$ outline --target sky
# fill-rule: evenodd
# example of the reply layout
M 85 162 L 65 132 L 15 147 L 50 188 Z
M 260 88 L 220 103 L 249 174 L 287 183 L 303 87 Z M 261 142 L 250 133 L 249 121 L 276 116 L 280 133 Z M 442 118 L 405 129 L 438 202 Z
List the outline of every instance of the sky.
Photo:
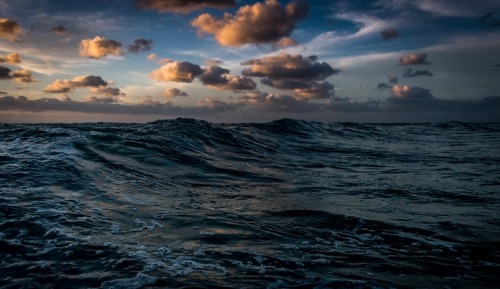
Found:
M 172 0 L 0 0 L 0 122 L 81 122 L 98 121 L 141 122 L 180 117 L 198 118 L 216 122 L 263 122 L 283 118 L 290 118 L 330 122 L 441 122 L 445 121 L 500 122 L 500 0 L 320 0 L 316 1 Z

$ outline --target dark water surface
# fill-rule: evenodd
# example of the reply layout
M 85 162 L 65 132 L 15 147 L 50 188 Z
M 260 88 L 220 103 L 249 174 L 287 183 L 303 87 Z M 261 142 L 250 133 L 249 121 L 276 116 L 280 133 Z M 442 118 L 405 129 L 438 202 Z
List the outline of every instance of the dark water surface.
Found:
M 285 119 L 265 124 L 216 124 L 188 119 L 178 119 L 144 124 L 78 124 L 0 125 L 0 288 L 11 288 L 500 288 L 500 124 L 470 124 L 458 123 L 403 125 L 326 124 Z

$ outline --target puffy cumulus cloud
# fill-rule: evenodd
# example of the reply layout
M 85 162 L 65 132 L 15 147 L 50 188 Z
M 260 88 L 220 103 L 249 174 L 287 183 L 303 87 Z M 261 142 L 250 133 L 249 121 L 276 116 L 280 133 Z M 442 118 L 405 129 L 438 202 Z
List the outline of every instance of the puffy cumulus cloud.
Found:
M 128 46 L 128 50 L 130 53 L 134 53 L 145 52 L 150 51 L 152 48 L 153 41 L 142 38 L 139 38 L 134 41 L 134 44 Z
M 168 88 L 164 90 L 163 95 L 166 98 L 183 97 L 187 97 L 189 96 L 186 92 L 179 90 L 181 89 L 175 88 Z
M 338 70 L 334 69 L 328 64 L 324 62 L 318 62 L 318 58 L 316 56 L 304 57 L 300 54 L 292 55 L 285 53 L 280 53 L 279 55 L 271 56 L 258 59 L 254 59 L 243 62 L 242 65 L 250 67 L 243 70 L 243 75 L 257 77 L 266 77 L 272 79 L 282 79 L 287 78 L 299 80 L 322 80 L 339 72 Z
M 51 84 L 46 87 L 43 91 L 47 93 L 66 93 L 74 91 L 76 88 L 87 87 L 92 87 L 97 88 L 109 85 L 109 84 L 100 77 L 101 76 L 87 75 L 84 76 L 79 76 L 74 78 L 70 80 L 63 80 L 57 79 Z
M 401 56 L 399 61 L 399 65 L 414 65 L 429 64 L 431 63 L 426 61 L 427 55 L 426 53 L 412 53 L 410 54 Z
M 243 70 L 243 75 L 258 77 L 265 77 L 261 82 L 266 85 L 280 89 L 292 91 L 296 97 L 304 99 L 316 99 L 334 97 L 334 86 L 328 82 L 322 80 L 339 72 L 338 70 L 334 69 L 328 64 L 324 62 L 318 62 L 317 56 L 303 57 L 301 54 L 293 55 L 282 53 L 281 54 L 247 61 L 241 64 L 251 66 Z
M 198 76 L 200 80 L 203 84 L 215 89 L 224 90 L 252 90 L 256 88 L 256 84 L 251 78 L 244 76 L 233 76 L 229 74 L 229 70 L 222 68 L 218 66 L 210 66 L 202 70 L 204 72 Z
M 24 69 L 20 70 L 17 70 L 12 73 L 12 78 L 13 78 L 17 81 L 15 82 L 24 83 L 35 83 L 39 81 L 35 79 L 34 79 L 32 75 L 31 71 Z
M 31 71 L 24 69 L 12 71 L 8 68 L 6 67 L 0 66 L 0 80 L 9 80 L 14 79 L 16 82 L 21 83 L 33 83 L 38 82 L 37 80 L 33 78 Z
M 52 32 L 57 33 L 55 34 L 63 35 L 65 34 L 67 30 L 65 26 L 59 25 L 55 27 L 52 30 Z
M 156 10 L 162 13 L 168 12 L 175 13 L 180 13 L 184 14 L 210 7 L 213 8 L 223 9 L 232 7 L 237 4 L 235 0 L 137 0 L 136 3 L 137 7 L 144 9 L 149 9 Z
M 391 95 L 396 98 L 401 99 L 415 99 L 413 100 L 422 99 L 430 99 L 434 98 L 430 90 L 425 88 L 409 86 L 407 85 L 394 85 L 392 88 Z
M 11 53 L 5 56 L 0 56 L 0 63 L 17 64 L 21 63 L 21 59 L 19 54 L 17 53 Z
M 330 83 L 325 81 L 321 82 L 315 81 L 307 81 L 288 79 L 274 79 L 266 78 L 261 81 L 264 84 L 275 88 L 292 91 L 294 95 L 302 99 L 317 99 L 330 98 L 335 96 L 334 90 L 334 86 Z
M 0 79 L 7 80 L 5 79 L 10 79 L 12 78 L 10 72 L 11 74 L 11 69 L 10 69 L 6 67 L 0 66 Z
M 387 28 L 381 32 L 381 36 L 383 40 L 388 40 L 390 39 L 399 37 L 399 31 L 393 28 Z
M 254 44 L 275 43 L 286 37 L 290 36 L 295 27 L 296 22 L 304 18 L 308 12 L 308 5 L 304 2 L 294 2 L 290 3 L 284 7 L 276 0 L 267 0 L 263 3 L 258 3 L 241 7 L 234 15 L 226 13 L 220 20 L 209 14 L 203 14 L 194 19 L 191 23 L 192 26 L 197 28 L 199 33 L 212 34 L 217 42 L 223 46 L 229 46 L 238 47 L 247 44 Z
M 171 62 L 166 64 L 160 68 L 150 73 L 150 77 L 155 80 L 159 81 L 163 81 L 170 82 L 168 81 L 179 82 L 184 82 L 191 83 L 195 77 L 203 73 L 203 71 L 199 65 L 193 64 L 189 62 Z
M 0 38 L 6 39 L 7 40 L 13 42 L 17 40 L 17 36 L 19 36 L 22 31 L 22 29 L 20 25 L 15 21 L 11 20 L 7 18 L 0 18 Z
M 433 73 L 428 70 L 429 69 L 423 70 L 415 70 L 415 72 L 412 68 L 407 68 L 404 74 L 404 77 L 409 77 L 407 78 L 422 76 L 433 76 Z
M 85 39 L 81 41 L 79 47 L 81 56 L 92 58 L 100 58 L 105 57 L 109 55 L 123 55 L 123 52 L 121 48 L 122 44 L 117 41 L 104 38 L 104 37 L 97 36 L 92 39 Z

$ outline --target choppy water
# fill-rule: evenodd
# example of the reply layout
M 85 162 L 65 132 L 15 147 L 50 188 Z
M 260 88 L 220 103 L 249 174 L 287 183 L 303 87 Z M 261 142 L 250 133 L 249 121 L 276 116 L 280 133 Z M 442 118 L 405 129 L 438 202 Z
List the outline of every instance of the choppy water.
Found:
M 265 124 L 216 124 L 188 119 L 179 119 L 145 124 L 0 124 L 0 288 L 11 288 L 493 288 L 500 284 L 500 124 L 472 124 L 456 123 L 409 125 L 326 124 L 285 119 Z

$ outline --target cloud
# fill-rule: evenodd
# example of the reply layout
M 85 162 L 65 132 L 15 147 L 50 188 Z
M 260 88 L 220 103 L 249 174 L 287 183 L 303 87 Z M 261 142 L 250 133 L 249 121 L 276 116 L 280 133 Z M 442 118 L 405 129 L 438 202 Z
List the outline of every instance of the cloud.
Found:
M 151 78 L 158 81 L 163 81 L 170 82 L 168 81 L 179 82 L 184 82 L 191 83 L 195 77 L 203 73 L 203 71 L 199 65 L 193 64 L 189 62 L 171 62 L 166 64 L 159 69 L 155 70 L 149 74 Z
M 105 95 L 103 96 L 87 96 L 85 99 L 86 102 L 99 103 L 115 103 L 119 100 L 117 98 L 109 95 Z
M 410 54 L 401 56 L 399 61 L 399 65 L 413 65 L 430 64 L 430 63 L 426 61 L 427 55 L 426 53 L 412 53 Z
M 229 70 L 222 68 L 218 66 L 210 66 L 202 70 L 204 72 L 198 76 L 200 80 L 203 84 L 215 89 L 224 90 L 252 90 L 256 88 L 256 84 L 251 78 L 244 76 L 233 76 L 229 74 Z
M 382 82 L 377 84 L 377 89 L 382 90 L 388 89 L 392 87 L 391 84 L 395 84 L 398 83 L 399 78 L 397 76 L 391 75 L 387 75 L 388 81 L 388 83 Z
M 255 107 L 259 108 L 265 111 L 272 112 L 281 112 L 285 111 L 298 112 L 305 112 L 317 110 L 322 104 L 316 104 L 300 99 L 294 97 L 289 95 L 277 94 L 256 91 L 254 92 L 249 92 L 237 98 L 237 102 L 243 105 Z
M 12 78 L 13 78 L 17 81 L 15 82 L 24 83 L 35 83 L 39 81 L 35 79 L 34 79 L 32 75 L 31 71 L 24 69 L 20 70 L 17 70 L 12 73 Z
M 263 3 L 258 3 L 241 7 L 234 15 L 227 13 L 221 19 L 217 19 L 213 16 L 209 14 L 203 14 L 194 19 L 191 23 L 192 26 L 197 28 L 199 33 L 212 34 L 217 42 L 223 46 L 228 46 L 239 47 L 246 44 L 257 44 L 276 43 L 283 38 L 290 36 L 294 29 L 296 22 L 304 18 L 308 12 L 308 5 L 304 2 L 294 2 L 290 3 L 284 7 L 276 0 L 267 0 Z
M 142 38 L 139 38 L 135 40 L 133 45 L 129 45 L 128 47 L 128 51 L 131 53 L 135 53 L 144 52 L 150 51 L 152 49 L 152 45 L 153 41 Z
M 410 99 L 413 100 L 422 100 L 430 99 L 434 98 L 430 90 L 425 88 L 409 86 L 407 85 L 394 85 L 392 88 L 391 94 L 393 97 L 393 99 L 404 100 Z
M 87 75 L 84 76 L 80 76 L 76 77 L 71 80 L 63 80 L 57 79 L 51 84 L 46 87 L 43 91 L 47 93 L 68 93 L 73 91 L 77 88 L 86 87 L 92 87 L 97 88 L 102 86 L 106 86 L 109 84 L 100 77 L 101 76 Z
M 59 25 L 55 27 L 52 30 L 52 32 L 57 33 L 55 34 L 63 35 L 65 34 L 67 30 L 65 26 Z
M 94 58 L 100 58 L 105 57 L 109 55 L 123 55 L 123 52 L 121 48 L 122 44 L 114 40 L 107 39 L 103 37 L 97 36 L 92 39 L 85 39 L 80 42 L 80 55 L 85 57 Z
M 21 59 L 19 54 L 17 53 L 11 53 L 6 56 L 0 56 L 0 63 L 16 64 L 21 63 Z
M 38 82 L 37 80 L 32 77 L 32 75 L 31 71 L 25 69 L 12 71 L 8 68 L 6 67 L 0 66 L 0 80 L 7 80 L 14 79 L 16 82 L 21 83 L 33 83 Z
M 1 92 L 0 90 L 0 95 L 5 95 L 9 93 L 2 91 Z
M 17 36 L 19 36 L 22 30 L 21 26 L 15 21 L 11 20 L 7 18 L 0 18 L 0 37 L 9 41 L 14 42 L 17 40 Z
M 317 62 L 318 58 L 315 56 L 304 57 L 299 54 L 292 55 L 285 53 L 280 53 L 279 55 L 264 57 L 260 59 L 254 59 L 243 62 L 242 65 L 251 67 L 243 70 L 243 75 L 257 77 L 266 77 L 272 79 L 282 79 L 287 78 L 299 80 L 322 80 L 339 72 L 339 70 L 335 70 L 328 64 L 324 62 Z
M 10 76 L 11 71 L 10 69 L 6 67 L 0 66 L 0 79 L 4 80 L 9 79 L 13 78 Z
M 203 109 L 208 109 L 213 112 L 225 112 L 232 111 L 240 107 L 242 105 L 235 103 L 227 103 L 216 98 L 212 97 L 198 101 L 198 107 L 202 108 Z
M 150 53 L 147 57 L 147 59 L 151 61 L 156 59 L 157 58 L 157 54 L 153 53 L 151 55 Z
M 383 40 L 388 40 L 390 39 L 399 37 L 399 31 L 393 28 L 387 28 L 381 32 L 381 36 Z
M 164 90 L 163 95 L 166 98 L 183 97 L 187 97 L 189 96 L 186 92 L 179 90 L 181 89 L 175 88 L 168 88 Z
M 428 70 L 429 69 L 423 70 L 419 70 L 413 71 L 413 69 L 412 68 L 407 68 L 404 74 L 404 77 L 410 77 L 427 76 L 433 76 L 433 73 Z
M 291 47 L 299 45 L 299 43 L 293 39 L 289 37 L 284 37 L 275 44 L 276 47 L 279 48 L 284 48 Z
M 303 99 L 320 99 L 333 97 L 335 95 L 334 91 L 334 87 L 331 83 L 324 81 L 320 82 L 316 81 L 307 81 L 288 79 L 275 79 L 265 78 L 260 81 L 264 84 L 275 88 L 292 91 L 296 97 Z
M 236 0 L 137 0 L 136 3 L 137 7 L 144 9 L 150 9 L 159 11 L 161 13 L 169 12 L 174 13 L 180 13 L 184 14 L 199 10 L 206 8 L 212 8 L 223 9 L 232 7 L 236 5 Z
M 124 93 L 122 93 L 120 89 L 103 85 L 96 87 L 90 87 L 90 92 L 94 94 L 102 95 L 107 96 L 122 96 L 126 94 Z
M 322 80 L 340 72 L 334 69 L 328 64 L 324 62 L 318 62 L 317 56 L 304 57 L 299 54 L 293 55 L 282 53 L 281 54 L 243 62 L 242 65 L 249 65 L 250 67 L 243 70 L 242 74 L 247 76 L 260 77 L 265 77 L 260 81 L 264 84 L 275 88 L 292 91 L 296 97 L 304 99 L 316 99 L 334 97 L 334 86 L 328 82 Z

